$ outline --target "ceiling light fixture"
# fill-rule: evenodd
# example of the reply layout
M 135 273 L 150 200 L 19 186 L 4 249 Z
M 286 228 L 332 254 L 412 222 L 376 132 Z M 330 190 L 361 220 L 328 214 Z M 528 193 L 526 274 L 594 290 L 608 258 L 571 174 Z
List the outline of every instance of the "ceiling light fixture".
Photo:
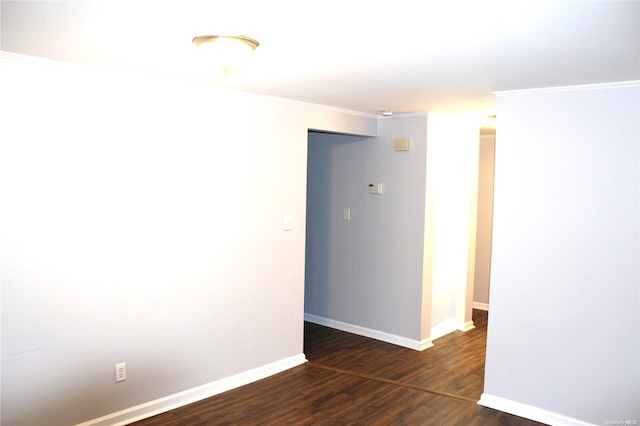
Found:
M 220 69 L 226 74 L 240 67 L 247 61 L 251 54 L 259 45 L 258 41 L 248 37 L 240 35 L 205 35 L 195 37 L 192 41 L 198 48 L 207 50 L 211 53 L 207 60 L 216 68 Z

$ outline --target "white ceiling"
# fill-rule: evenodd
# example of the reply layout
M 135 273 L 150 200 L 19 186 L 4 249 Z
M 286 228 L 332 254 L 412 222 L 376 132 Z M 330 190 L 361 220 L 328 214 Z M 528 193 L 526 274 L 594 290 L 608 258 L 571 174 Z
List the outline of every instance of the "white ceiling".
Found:
M 634 80 L 640 80 L 640 1 L 613 2 L 477 1 L 433 1 L 326 0 L 313 2 L 301 0 L 120 1 L 0 1 L 1 50 L 53 59 L 118 67 L 196 80 L 271 95 L 369 113 L 381 112 L 466 111 L 493 112 L 495 91 Z M 210 33 L 242 34 L 256 39 L 261 43 L 251 63 L 226 78 L 205 64 L 190 40 L 195 36 Z

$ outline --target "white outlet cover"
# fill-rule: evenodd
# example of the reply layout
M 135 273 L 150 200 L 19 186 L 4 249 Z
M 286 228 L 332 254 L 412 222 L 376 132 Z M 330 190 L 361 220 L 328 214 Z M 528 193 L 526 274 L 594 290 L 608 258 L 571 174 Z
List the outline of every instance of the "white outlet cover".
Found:
M 116 364 L 115 368 L 116 374 L 116 382 L 120 382 L 126 380 L 126 363 L 118 363 L 120 364 Z

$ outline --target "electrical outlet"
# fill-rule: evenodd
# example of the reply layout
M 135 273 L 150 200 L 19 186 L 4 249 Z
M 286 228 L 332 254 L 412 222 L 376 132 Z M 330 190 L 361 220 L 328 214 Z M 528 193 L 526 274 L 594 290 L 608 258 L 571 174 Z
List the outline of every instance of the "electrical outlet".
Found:
M 115 365 L 116 381 L 117 382 L 125 381 L 126 379 L 126 363 L 120 363 Z
M 346 221 L 350 221 L 351 219 L 351 217 L 350 208 L 344 208 L 343 211 L 343 219 Z

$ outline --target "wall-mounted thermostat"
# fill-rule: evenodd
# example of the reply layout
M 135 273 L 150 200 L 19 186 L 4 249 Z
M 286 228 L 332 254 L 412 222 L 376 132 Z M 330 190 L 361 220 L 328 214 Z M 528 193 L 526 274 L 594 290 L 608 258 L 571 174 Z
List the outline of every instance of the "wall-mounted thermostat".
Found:
M 368 186 L 368 193 L 371 194 L 383 194 L 383 183 L 369 183 Z

